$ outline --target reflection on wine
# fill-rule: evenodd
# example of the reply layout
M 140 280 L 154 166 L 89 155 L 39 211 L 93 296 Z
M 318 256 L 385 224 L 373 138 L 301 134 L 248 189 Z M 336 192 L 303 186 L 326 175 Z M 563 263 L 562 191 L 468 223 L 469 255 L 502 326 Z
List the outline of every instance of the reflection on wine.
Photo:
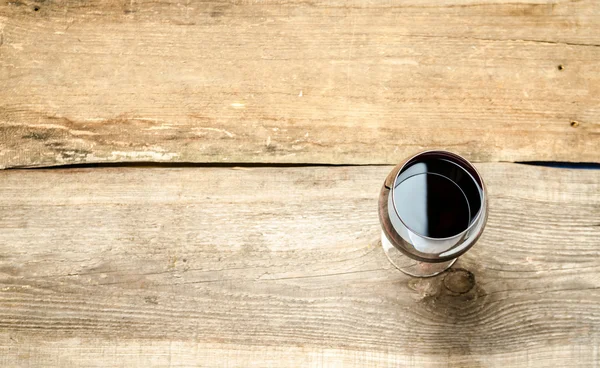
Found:
M 487 218 L 487 203 L 485 187 L 477 170 L 465 159 L 455 154 L 445 151 L 427 151 L 412 157 L 395 167 L 386 180 L 380 194 L 379 213 L 382 226 L 382 243 L 390 261 L 405 273 L 415 276 L 431 276 L 443 271 L 475 243 L 481 234 Z
M 445 238 L 458 234 L 468 227 L 470 219 L 470 211 L 467 199 L 460 187 L 450 179 L 435 173 L 428 174 L 424 173 L 412 176 L 397 184 L 394 189 L 394 199 L 400 217 L 409 228 L 421 235 L 433 238 Z

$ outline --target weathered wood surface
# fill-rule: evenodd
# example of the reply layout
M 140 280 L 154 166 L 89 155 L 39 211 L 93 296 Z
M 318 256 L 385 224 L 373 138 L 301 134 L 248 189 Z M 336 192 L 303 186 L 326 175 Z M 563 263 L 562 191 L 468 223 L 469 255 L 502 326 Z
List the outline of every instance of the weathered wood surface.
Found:
M 411 280 L 389 265 L 378 242 L 377 196 L 380 184 L 391 167 L 318 167 L 237 169 L 221 168 L 121 168 L 0 171 L 0 366 L 123 366 L 242 366 L 360 366 L 462 366 L 467 367 L 596 366 L 600 358 L 600 171 L 555 169 L 513 164 L 493 163 L 477 165 L 488 184 L 490 203 L 489 224 L 479 243 L 460 260 L 455 272 L 426 280 Z M 476 284 L 468 286 L 468 273 L 472 273 Z
M 176 162 L 394 163 L 415 150 L 434 147 L 452 149 L 476 161 L 512 161 L 527 160 L 600 161 L 600 3 L 596 1 L 533 1 L 525 4 L 501 0 L 414 1 L 410 0 L 377 2 L 324 0 L 310 1 L 123 1 L 56 1 L 0 0 L 0 167 L 36 166 L 91 162 L 159 161 Z

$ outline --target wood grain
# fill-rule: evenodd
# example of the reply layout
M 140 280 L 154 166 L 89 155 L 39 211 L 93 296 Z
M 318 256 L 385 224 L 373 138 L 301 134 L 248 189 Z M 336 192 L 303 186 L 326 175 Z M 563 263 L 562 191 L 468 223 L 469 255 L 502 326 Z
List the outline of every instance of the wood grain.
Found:
M 269 1 L 64 1 L 0 0 L 0 167 L 57 165 L 74 163 L 148 161 L 175 162 L 244 162 L 393 164 L 418 149 L 449 148 L 475 161 L 523 161 L 527 160 L 600 161 L 600 16 L 600 4 L 596 1 L 533 1 L 525 4 L 501 0 L 395 1 L 369 2 L 361 0 Z
M 597 366 L 600 328 L 600 172 L 593 170 L 567 170 L 513 164 L 491 163 L 477 165 L 489 187 L 490 221 L 479 243 L 460 260 L 453 273 L 426 280 L 410 279 L 391 267 L 378 243 L 377 196 L 380 185 L 391 167 L 201 168 L 109 168 L 95 169 L 11 170 L 0 172 L 0 365 L 5 366 L 175 366 L 313 366 L 468 366 Z M 448 286 L 462 275 L 475 278 L 473 288 Z

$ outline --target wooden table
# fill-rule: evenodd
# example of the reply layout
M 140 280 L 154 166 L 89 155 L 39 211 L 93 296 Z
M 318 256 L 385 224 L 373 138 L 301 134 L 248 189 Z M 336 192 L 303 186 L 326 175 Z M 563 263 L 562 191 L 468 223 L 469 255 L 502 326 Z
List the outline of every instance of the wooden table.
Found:
M 217 367 L 383 367 L 530 367 L 599 366 L 600 353 L 600 170 L 522 164 L 530 161 L 600 162 L 600 3 L 593 1 L 536 1 L 529 3 L 466 0 L 369 2 L 364 0 L 269 1 L 58 1 L 0 0 L 0 168 L 0 224 L 0 367 Z M 479 168 L 489 188 L 490 218 L 482 239 L 448 272 L 430 279 L 411 279 L 392 267 L 380 247 L 377 202 L 379 188 L 391 166 L 413 152 L 439 147 L 465 155 Z

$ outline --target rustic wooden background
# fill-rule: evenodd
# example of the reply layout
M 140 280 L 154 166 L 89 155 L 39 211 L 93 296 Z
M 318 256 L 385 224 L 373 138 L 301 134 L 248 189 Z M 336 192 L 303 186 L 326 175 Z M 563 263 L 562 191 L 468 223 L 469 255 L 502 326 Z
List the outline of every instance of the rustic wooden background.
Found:
M 0 0 L 0 169 L 0 200 L 0 367 L 250 367 L 446 367 L 597 367 L 600 363 L 600 170 L 563 169 L 519 164 L 524 161 L 600 162 L 600 3 L 596 1 L 414 0 L 216 1 Z M 377 192 L 390 167 L 407 155 L 426 148 L 448 148 L 476 162 L 490 190 L 490 219 L 481 241 L 450 271 L 432 279 L 410 279 L 391 267 L 379 245 Z

